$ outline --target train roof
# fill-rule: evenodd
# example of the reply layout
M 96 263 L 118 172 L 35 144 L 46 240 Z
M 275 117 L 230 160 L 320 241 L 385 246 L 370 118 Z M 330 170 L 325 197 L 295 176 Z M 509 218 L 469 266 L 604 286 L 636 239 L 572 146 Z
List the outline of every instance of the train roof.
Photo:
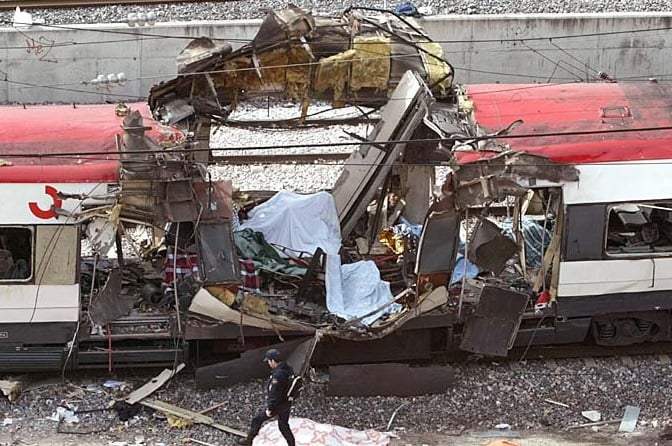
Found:
M 122 117 L 115 114 L 116 104 L 75 105 L 0 106 L 0 182 L 32 183 L 39 182 L 65 183 L 72 182 L 100 182 L 115 181 L 119 179 L 120 167 L 115 135 L 122 135 Z M 153 120 L 146 103 L 127 104 L 133 110 L 139 110 L 144 118 L 144 125 L 152 128 L 146 132 L 149 137 L 158 142 L 183 140 L 184 136 L 179 130 L 161 125 Z
M 555 161 L 574 164 L 672 159 L 672 91 L 666 85 L 655 82 L 639 82 L 635 83 L 590 83 L 513 85 L 496 84 L 464 85 L 469 100 L 473 105 L 473 116 L 477 124 L 487 133 L 493 133 L 506 128 L 517 119 L 524 122 L 509 135 L 531 135 L 527 137 L 499 139 L 500 143 L 508 144 L 513 151 L 523 151 L 547 157 Z M 483 153 L 460 153 L 460 162 L 466 162 L 481 158 Z M 572 132 L 589 132 L 572 136 Z

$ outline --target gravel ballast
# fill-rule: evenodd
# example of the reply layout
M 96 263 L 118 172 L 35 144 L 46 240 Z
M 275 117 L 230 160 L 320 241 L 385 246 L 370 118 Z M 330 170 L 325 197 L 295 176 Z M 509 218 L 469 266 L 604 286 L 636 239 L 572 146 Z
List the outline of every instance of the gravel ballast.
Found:
M 506 362 L 488 362 L 456 364 L 456 383 L 445 394 L 410 397 L 330 397 L 325 395 L 327 377 L 323 371 L 318 372 L 316 381 L 308 384 L 293 413 L 320 422 L 340 425 L 358 429 L 385 429 L 392 415 L 401 406 L 390 428 L 401 436 L 422 433 L 452 434 L 489 431 L 499 424 L 509 424 L 514 431 L 536 430 L 559 431 L 579 437 L 590 430 L 569 430 L 570 426 L 588 422 L 580 413 L 586 410 L 600 411 L 603 420 L 621 419 L 626 404 L 641 407 L 638 430 L 660 430 L 671 421 L 672 403 L 667 397 L 667 391 L 672 385 L 672 365 L 653 356 L 641 356 L 627 359 L 605 358 L 588 362 L 578 359 L 518 362 L 515 368 Z M 0 402 L 6 421 L 0 432 L 3 436 L 30 442 L 56 431 L 58 423 L 48 419 L 60 403 L 68 402 L 83 410 L 106 407 L 113 398 L 123 396 L 149 379 L 151 373 L 136 374 L 122 373 L 115 378 L 128 384 L 125 389 L 107 389 L 101 385 L 110 377 L 101 374 L 91 377 L 80 372 L 69 377 L 67 383 L 26 391 L 17 403 Z M 105 445 L 115 441 L 133 445 L 140 436 L 147 445 L 180 445 L 188 437 L 219 445 L 233 444 L 233 439 L 210 427 L 198 425 L 183 429 L 171 428 L 164 417 L 147 409 L 127 422 L 119 422 L 114 412 L 97 412 L 79 415 L 80 423 L 60 426 L 61 431 L 101 430 L 87 436 Z M 222 402 L 227 403 L 208 414 L 221 423 L 244 430 L 253 414 L 264 401 L 264 380 L 256 380 L 226 388 L 198 391 L 191 372 L 184 372 L 151 397 L 198 412 Z M 618 425 L 597 428 L 600 432 L 614 431 Z M 58 434 L 63 441 L 78 437 L 74 434 Z M 549 400 L 569 406 L 565 407 L 544 401 Z
M 131 5 L 101 7 L 69 8 L 55 10 L 31 9 L 32 16 L 44 19 L 47 24 L 84 24 L 107 23 L 127 23 L 128 13 L 153 12 L 158 22 L 206 20 L 229 20 L 262 18 L 268 9 L 280 9 L 286 6 L 286 2 L 253 0 L 160 4 L 140 7 Z M 427 7 L 432 14 L 524 14 L 547 13 L 590 13 L 613 12 L 658 12 L 669 11 L 672 6 L 671 1 L 641 0 L 633 2 L 622 0 L 598 0 L 594 1 L 572 0 L 557 0 L 546 2 L 502 0 L 428 0 L 414 3 L 417 7 Z M 321 14 L 340 12 L 350 6 L 365 6 L 373 8 L 393 9 L 402 2 L 385 2 L 377 1 L 362 3 L 333 0 L 323 0 L 317 1 L 299 0 L 292 3 L 306 10 Z M 0 15 L 0 19 L 11 22 L 14 12 L 4 11 Z

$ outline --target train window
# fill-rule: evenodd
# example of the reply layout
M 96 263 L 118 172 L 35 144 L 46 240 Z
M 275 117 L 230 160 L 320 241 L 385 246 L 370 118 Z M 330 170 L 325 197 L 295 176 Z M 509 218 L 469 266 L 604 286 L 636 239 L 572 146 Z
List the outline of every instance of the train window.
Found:
M 33 229 L 22 227 L 0 227 L 0 282 L 11 281 L 27 281 L 32 277 L 33 259 Z
M 606 252 L 610 255 L 666 254 L 672 254 L 672 202 L 656 202 L 652 203 L 624 203 L 610 207 L 609 211 L 606 244 Z

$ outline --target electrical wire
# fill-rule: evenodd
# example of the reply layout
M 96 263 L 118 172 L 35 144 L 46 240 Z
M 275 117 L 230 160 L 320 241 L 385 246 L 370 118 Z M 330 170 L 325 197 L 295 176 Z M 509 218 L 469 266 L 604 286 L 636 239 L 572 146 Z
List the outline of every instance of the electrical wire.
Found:
M 380 146 L 394 144 L 416 143 L 414 144 L 432 143 L 473 142 L 504 139 L 542 138 L 574 136 L 602 135 L 632 133 L 646 133 L 672 130 L 672 126 L 659 126 L 657 127 L 623 128 L 600 130 L 595 130 L 537 133 L 475 136 L 452 136 L 445 138 L 434 138 L 391 140 L 380 142 L 368 141 L 364 142 L 358 141 L 319 143 L 306 143 L 275 145 L 243 146 L 215 150 L 225 151 L 240 151 L 271 150 L 286 149 L 367 145 Z M 36 158 L 40 159 L 53 158 L 79 158 L 83 156 L 102 156 L 101 152 L 88 151 L 73 153 L 66 152 L 42 153 L 0 153 L 0 158 Z M 212 148 L 170 148 L 166 153 L 184 153 L 211 152 Z M 133 151 L 134 154 L 155 154 L 159 152 L 150 149 Z M 116 152 L 104 152 L 108 157 Z

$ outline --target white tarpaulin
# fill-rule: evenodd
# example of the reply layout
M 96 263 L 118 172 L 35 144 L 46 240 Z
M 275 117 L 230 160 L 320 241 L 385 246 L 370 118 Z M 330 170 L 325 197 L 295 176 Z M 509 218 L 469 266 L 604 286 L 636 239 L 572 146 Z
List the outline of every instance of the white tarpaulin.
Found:
M 388 283 L 381 280 L 377 266 L 370 261 L 341 265 L 339 252 L 341 245 L 340 225 L 333 196 L 326 192 L 302 195 L 283 190 L 264 203 L 254 208 L 249 214 L 249 219 L 241 224 L 241 229 L 248 228 L 262 233 L 268 242 L 292 249 L 313 254 L 319 246 L 327 253 L 326 274 L 327 307 L 330 312 L 347 320 L 363 316 L 391 301 L 392 295 Z M 391 306 L 365 318 L 362 322 L 368 324 L 374 321 L 386 312 L 397 309 Z
M 289 421 L 297 446 L 384 446 L 389 444 L 390 440 L 389 434 L 373 430 L 359 431 L 338 426 L 318 423 L 308 419 L 291 417 Z M 253 442 L 253 446 L 274 446 L 287 444 L 279 431 L 277 421 L 274 421 L 265 425 Z

